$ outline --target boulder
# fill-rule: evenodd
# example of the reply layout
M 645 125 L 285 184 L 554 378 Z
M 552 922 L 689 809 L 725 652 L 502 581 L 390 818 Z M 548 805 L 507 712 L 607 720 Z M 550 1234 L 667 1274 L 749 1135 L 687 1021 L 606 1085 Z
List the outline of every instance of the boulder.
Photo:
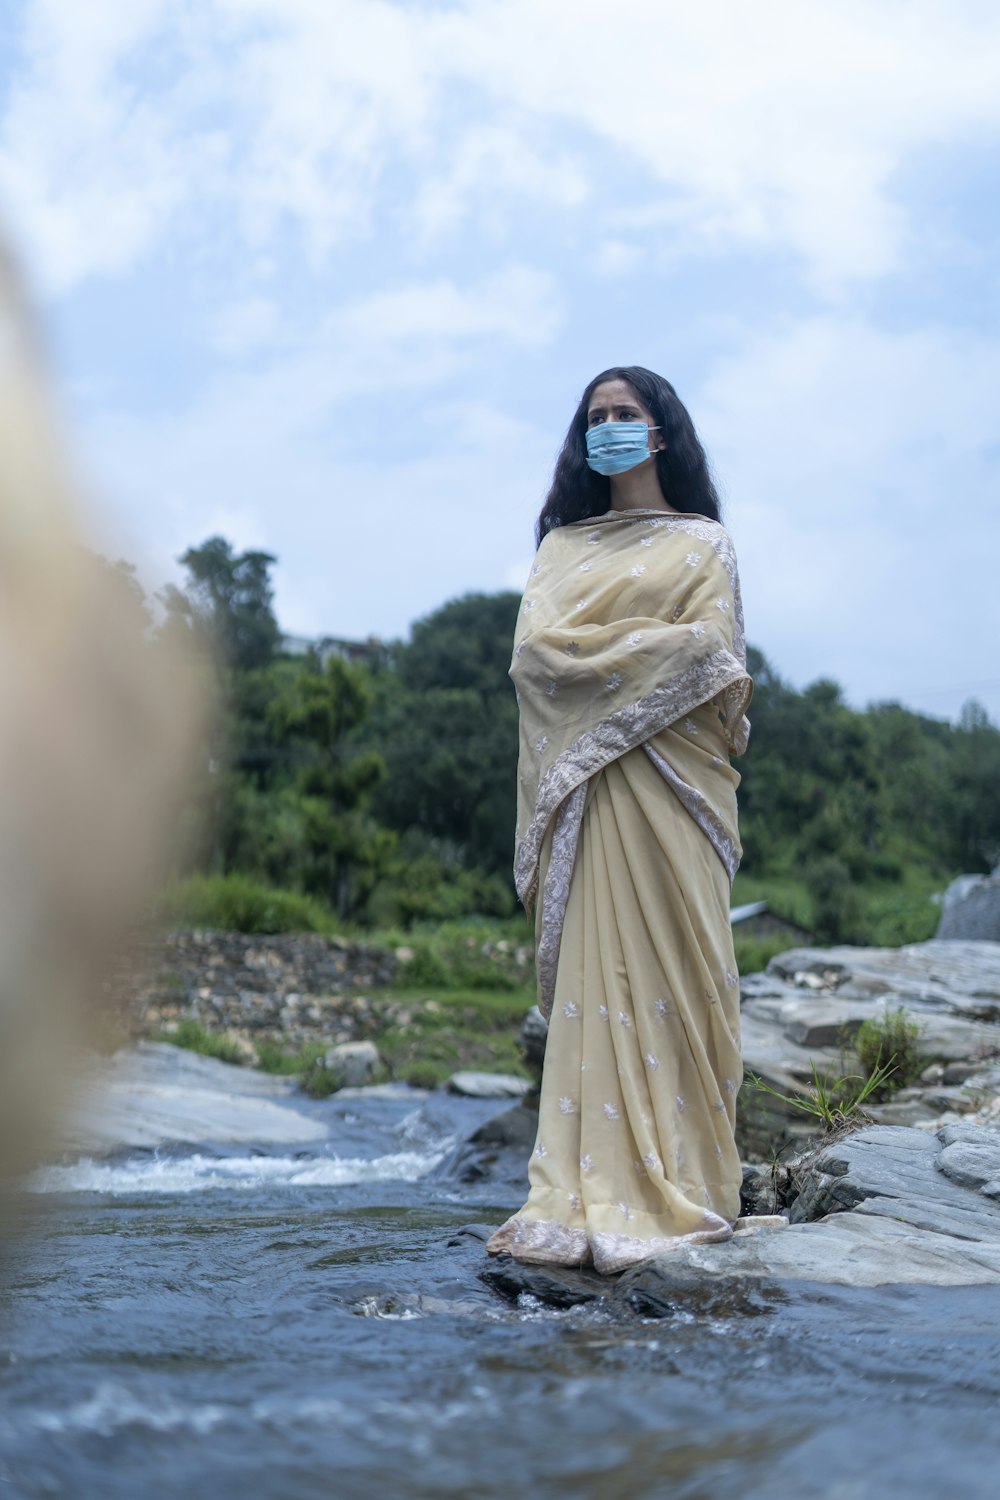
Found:
M 941 916 L 936 935 L 939 940 L 983 940 L 1000 941 L 1000 865 L 989 876 L 969 875 L 959 877 L 950 884 L 943 899 Z
M 519 1049 L 523 1063 L 536 1077 L 540 1078 L 543 1066 L 548 1032 L 548 1023 L 536 1004 L 526 1014 L 519 1036 Z
M 538 1126 L 538 1111 L 520 1103 L 484 1123 L 437 1170 L 435 1175 L 470 1183 L 489 1179 L 491 1183 L 505 1183 L 525 1193 L 527 1186 L 527 1163 L 534 1144 Z
M 372 1083 L 381 1064 L 380 1054 L 374 1044 L 368 1041 L 342 1043 L 328 1049 L 324 1057 L 324 1065 L 337 1079 L 341 1087 L 356 1088 Z

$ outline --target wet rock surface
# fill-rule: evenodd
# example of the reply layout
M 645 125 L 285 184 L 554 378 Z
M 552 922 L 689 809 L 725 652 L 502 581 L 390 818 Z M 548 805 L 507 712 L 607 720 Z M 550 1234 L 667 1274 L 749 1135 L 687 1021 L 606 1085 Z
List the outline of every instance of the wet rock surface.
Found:
M 329 1131 L 291 1080 L 259 1073 L 203 1057 L 168 1044 L 142 1043 L 111 1058 L 95 1059 L 82 1074 L 61 1135 L 66 1149 L 98 1154 L 126 1149 L 155 1149 L 164 1145 L 200 1144 L 209 1141 L 217 1145 L 299 1145 L 326 1140 Z
M 507 1299 L 526 1295 L 558 1308 L 597 1298 L 652 1316 L 668 1316 L 681 1304 L 690 1310 L 692 1292 L 700 1288 L 703 1299 L 754 1298 L 753 1284 L 815 1283 L 854 1286 L 1000 1284 L 1000 1130 L 958 1124 L 933 1134 L 913 1128 L 872 1126 L 822 1147 L 790 1168 L 791 1200 L 787 1226 L 745 1224 L 729 1241 L 715 1244 L 683 1244 L 614 1278 L 602 1278 L 592 1271 L 521 1265 L 504 1255 L 486 1264 L 480 1275 Z

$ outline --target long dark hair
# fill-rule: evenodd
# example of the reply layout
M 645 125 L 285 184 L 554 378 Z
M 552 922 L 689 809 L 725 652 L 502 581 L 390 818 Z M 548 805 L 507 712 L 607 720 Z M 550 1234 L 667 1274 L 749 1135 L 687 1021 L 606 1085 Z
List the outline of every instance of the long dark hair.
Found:
M 623 380 L 651 413 L 667 446 L 656 454 L 657 477 L 664 497 L 678 512 L 699 514 L 718 522 L 720 518 L 720 503 L 703 448 L 688 413 L 669 381 L 643 367 L 612 367 L 596 376 L 586 388 L 573 417 L 555 467 L 553 482 L 536 524 L 536 543 L 550 531 L 572 522 L 603 514 L 611 508 L 611 480 L 589 468 L 586 458 L 586 437 L 589 403 L 595 388 L 604 382 Z

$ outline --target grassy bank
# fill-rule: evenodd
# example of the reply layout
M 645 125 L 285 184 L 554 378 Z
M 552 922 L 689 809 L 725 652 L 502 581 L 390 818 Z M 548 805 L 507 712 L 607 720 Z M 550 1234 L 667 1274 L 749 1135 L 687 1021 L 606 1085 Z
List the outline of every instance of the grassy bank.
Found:
M 523 1073 L 516 1040 L 524 1015 L 534 1002 L 533 930 L 524 916 L 503 920 L 477 918 L 398 929 L 349 933 L 364 942 L 390 950 L 397 956 L 397 979 L 391 987 L 368 990 L 374 1020 L 366 1033 L 383 1058 L 383 1078 L 426 1087 L 438 1086 L 459 1069 Z M 176 885 L 164 894 L 161 915 L 176 925 L 251 932 L 306 931 L 344 935 L 332 912 L 301 896 L 234 877 L 199 877 Z M 930 896 L 941 883 L 919 871 L 902 880 L 854 887 L 855 911 L 860 911 L 865 941 L 882 947 L 931 937 L 939 914 Z M 233 1063 L 249 1063 L 269 1072 L 299 1077 L 312 1093 L 331 1092 L 334 1080 L 320 1063 L 327 1047 L 318 1041 L 292 1048 L 278 1039 L 250 1046 L 242 1039 L 210 1032 L 190 1019 L 163 1039 Z M 734 889 L 734 904 L 767 899 L 772 912 L 810 931 L 817 918 L 816 900 L 803 883 L 791 877 L 760 878 L 739 874 Z M 736 930 L 736 957 L 741 973 L 756 972 L 793 943 L 782 936 L 754 938 Z

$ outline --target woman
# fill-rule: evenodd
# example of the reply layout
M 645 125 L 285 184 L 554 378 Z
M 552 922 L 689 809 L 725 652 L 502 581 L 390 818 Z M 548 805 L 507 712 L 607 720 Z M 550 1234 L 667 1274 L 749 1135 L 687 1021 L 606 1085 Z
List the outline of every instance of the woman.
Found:
M 669 382 L 639 366 L 609 369 L 591 381 L 573 417 L 538 524 L 539 548 L 521 607 L 512 670 L 521 710 L 516 881 L 526 908 L 535 903 L 539 1003 L 550 1023 L 528 1202 L 488 1242 L 490 1252 L 615 1272 L 681 1242 L 727 1239 L 739 1210 L 740 1164 L 734 1141 L 735 1100 L 741 1078 L 738 982 L 728 915 L 730 888 L 739 860 L 735 773 L 727 757 L 746 748 L 749 692 L 736 562 L 702 449 L 688 415 Z

